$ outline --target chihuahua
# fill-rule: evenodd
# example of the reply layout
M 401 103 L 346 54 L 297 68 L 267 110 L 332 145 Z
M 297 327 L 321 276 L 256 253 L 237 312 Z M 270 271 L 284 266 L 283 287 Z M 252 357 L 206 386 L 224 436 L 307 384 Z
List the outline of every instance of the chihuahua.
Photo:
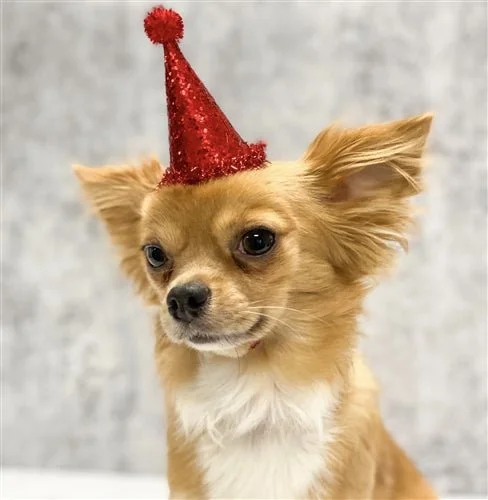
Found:
M 431 499 L 437 497 L 418 470 L 385 429 L 378 408 L 376 383 L 358 352 L 358 318 L 374 279 L 390 267 L 399 244 L 404 246 L 412 217 L 408 199 L 422 189 L 422 157 L 433 116 L 427 114 L 403 120 L 357 128 L 328 127 L 317 136 L 299 162 L 270 162 L 265 168 L 245 171 L 196 185 L 157 186 L 163 169 L 153 158 L 137 166 L 74 167 L 91 207 L 104 223 L 120 255 L 121 266 L 154 314 L 155 356 L 163 386 L 167 424 L 168 480 L 172 499 L 265 499 Z

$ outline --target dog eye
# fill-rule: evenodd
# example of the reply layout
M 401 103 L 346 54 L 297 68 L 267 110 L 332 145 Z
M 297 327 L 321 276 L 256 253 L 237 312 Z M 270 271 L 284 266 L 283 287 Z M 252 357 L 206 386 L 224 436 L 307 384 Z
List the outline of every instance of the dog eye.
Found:
M 147 260 L 151 267 L 158 268 L 164 265 L 168 260 L 166 255 L 160 247 L 156 245 L 146 245 L 144 248 L 144 252 Z
M 253 229 L 245 233 L 242 238 L 239 245 L 239 251 L 248 255 L 255 256 L 259 256 L 269 252 L 275 243 L 275 235 L 269 230 L 261 228 Z

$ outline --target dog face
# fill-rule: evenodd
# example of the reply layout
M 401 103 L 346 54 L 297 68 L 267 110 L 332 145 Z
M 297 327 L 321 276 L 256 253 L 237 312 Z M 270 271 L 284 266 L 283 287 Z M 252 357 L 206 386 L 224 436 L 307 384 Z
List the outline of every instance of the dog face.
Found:
M 235 176 L 200 186 L 173 186 L 154 191 L 144 200 L 141 218 L 141 246 L 148 280 L 159 298 L 161 323 L 168 336 L 175 342 L 182 342 L 200 350 L 227 350 L 254 342 L 270 331 L 276 321 L 266 308 L 271 306 L 282 307 L 286 304 L 292 281 L 298 269 L 300 248 L 296 228 L 296 217 L 289 201 L 272 183 L 271 172 L 264 170 Z
M 310 321 L 332 324 L 340 318 L 356 317 L 365 289 L 364 278 L 376 274 L 388 265 L 394 252 L 392 243 L 403 243 L 410 216 L 406 199 L 420 190 L 421 159 L 431 120 L 429 114 L 411 119 L 356 129 L 327 128 L 315 139 L 300 162 L 274 163 L 262 169 L 244 172 L 197 186 L 170 186 L 155 188 L 162 172 L 156 160 L 137 167 L 76 168 L 76 172 L 97 213 L 105 222 L 114 242 L 122 252 L 122 265 L 147 301 L 158 308 L 161 324 L 169 339 L 197 350 L 208 350 L 228 355 L 238 355 L 263 338 L 276 343 L 282 335 L 293 336 L 300 341 L 309 341 Z

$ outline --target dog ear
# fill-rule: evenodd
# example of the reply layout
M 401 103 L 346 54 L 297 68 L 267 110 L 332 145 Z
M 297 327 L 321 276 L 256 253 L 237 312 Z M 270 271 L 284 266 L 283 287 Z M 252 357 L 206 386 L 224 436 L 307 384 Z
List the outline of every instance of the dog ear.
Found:
M 407 198 L 422 191 L 422 159 L 432 120 L 432 114 L 425 114 L 408 119 L 351 129 L 346 129 L 335 126 L 326 129 L 319 134 L 309 147 L 304 158 L 307 167 L 305 175 L 316 196 L 327 206 L 325 218 L 330 235 L 335 235 L 334 257 L 340 267 L 346 268 L 357 275 L 371 274 L 385 263 L 392 250 L 392 242 L 406 246 L 406 231 L 410 222 L 410 214 Z
M 135 283 L 137 290 L 148 303 L 157 303 L 156 296 L 151 287 L 147 278 L 140 249 L 140 242 L 139 238 L 142 203 L 147 194 L 153 191 L 161 177 L 162 170 L 158 160 L 148 160 L 140 166 L 108 166 L 93 168 L 76 165 L 72 168 L 81 184 L 84 193 L 94 213 L 104 222 L 112 241 L 120 252 L 122 269 Z

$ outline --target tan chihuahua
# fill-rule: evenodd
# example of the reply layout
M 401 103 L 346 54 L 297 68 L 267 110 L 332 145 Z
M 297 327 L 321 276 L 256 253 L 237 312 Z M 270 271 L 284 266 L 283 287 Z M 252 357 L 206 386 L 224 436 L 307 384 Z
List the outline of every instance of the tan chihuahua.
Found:
M 221 161 L 210 176 L 208 162 L 199 182 L 193 165 L 186 183 L 182 172 L 191 161 L 190 145 L 186 145 L 184 162 L 177 166 L 183 142 L 172 127 L 175 99 L 170 109 L 171 163 L 165 174 L 156 159 L 138 166 L 74 167 L 90 203 L 105 225 L 120 254 L 122 267 L 148 305 L 153 307 L 157 365 L 165 390 L 169 483 L 172 499 L 431 499 L 437 496 L 384 428 L 379 411 L 375 381 L 358 354 L 358 318 L 373 279 L 390 266 L 399 243 L 404 246 L 411 215 L 408 198 L 421 190 L 422 157 L 432 119 L 431 115 L 353 129 L 330 127 L 319 134 L 300 161 L 285 163 L 267 162 L 247 168 L 238 153 L 233 156 L 236 173 L 214 174 L 227 165 Z M 166 55 L 177 46 L 163 37 Z M 159 17 L 167 23 L 172 11 L 160 10 Z M 202 165 L 209 158 L 198 148 Z M 210 141 L 192 142 L 202 149 Z M 250 151 L 249 162 L 256 160 L 256 150 Z M 158 19 L 145 23 L 149 32 Z M 231 143 L 233 129 L 229 129 L 226 145 Z M 235 139 L 236 148 L 249 147 Z M 207 124 L 199 136 L 209 133 Z
M 163 171 L 157 161 L 150 161 L 139 167 L 120 166 L 97 168 L 75 167 L 86 194 L 121 252 L 122 266 L 149 304 L 155 306 L 156 358 L 165 389 L 168 424 L 168 474 L 172 498 L 248 498 L 413 499 L 436 498 L 417 470 L 385 431 L 378 411 L 376 385 L 357 353 L 357 322 L 368 287 L 367 278 L 378 274 L 391 263 L 396 242 L 403 244 L 410 219 L 407 198 L 420 190 L 422 153 L 431 121 L 429 114 L 408 120 L 350 130 L 329 127 L 314 140 L 303 161 L 271 164 L 263 169 L 243 172 L 198 186 L 171 186 L 155 189 Z

